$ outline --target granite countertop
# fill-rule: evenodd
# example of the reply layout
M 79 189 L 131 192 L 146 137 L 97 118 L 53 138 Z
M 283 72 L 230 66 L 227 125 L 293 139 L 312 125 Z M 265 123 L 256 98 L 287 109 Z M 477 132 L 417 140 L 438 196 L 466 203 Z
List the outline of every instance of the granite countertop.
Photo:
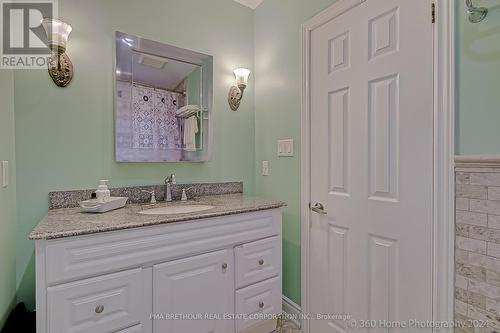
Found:
M 32 231 L 28 237 L 33 240 L 52 239 L 76 236 L 148 226 L 206 218 L 222 216 L 283 207 L 285 203 L 278 201 L 271 201 L 248 196 L 239 194 L 226 194 L 205 196 L 186 201 L 160 202 L 156 205 L 144 204 L 129 204 L 124 208 L 101 214 L 82 213 L 79 208 L 67 208 L 50 210 L 48 214 Z M 170 205 L 189 205 L 192 204 L 200 204 L 214 206 L 212 209 L 199 212 L 165 215 L 149 215 L 139 214 L 140 211 L 151 208 L 158 208 Z

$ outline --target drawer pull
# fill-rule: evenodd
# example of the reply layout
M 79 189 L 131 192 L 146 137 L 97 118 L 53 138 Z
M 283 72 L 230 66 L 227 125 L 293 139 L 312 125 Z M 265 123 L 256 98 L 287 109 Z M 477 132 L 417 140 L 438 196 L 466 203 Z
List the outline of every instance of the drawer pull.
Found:
M 260 266 L 264 265 L 264 260 L 262 259 L 259 260 L 259 264 Z
M 227 263 L 223 263 L 222 265 L 222 269 L 225 270 L 228 268 L 228 264 Z
M 98 305 L 97 307 L 96 305 L 95 312 L 97 314 L 101 314 L 104 310 L 104 306 L 102 305 Z
M 259 308 L 262 309 L 263 309 L 265 305 L 264 302 L 259 302 Z

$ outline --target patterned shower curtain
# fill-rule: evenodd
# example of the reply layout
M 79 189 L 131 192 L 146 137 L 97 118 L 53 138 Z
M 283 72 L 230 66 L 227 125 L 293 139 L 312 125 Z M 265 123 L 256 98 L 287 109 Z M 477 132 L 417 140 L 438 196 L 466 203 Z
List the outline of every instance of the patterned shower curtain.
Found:
M 175 115 L 177 110 L 181 107 L 185 105 L 185 95 L 156 88 L 147 87 L 134 83 L 132 87 L 132 148 L 137 149 L 142 149 L 163 150 L 181 148 L 181 143 L 178 123 Z

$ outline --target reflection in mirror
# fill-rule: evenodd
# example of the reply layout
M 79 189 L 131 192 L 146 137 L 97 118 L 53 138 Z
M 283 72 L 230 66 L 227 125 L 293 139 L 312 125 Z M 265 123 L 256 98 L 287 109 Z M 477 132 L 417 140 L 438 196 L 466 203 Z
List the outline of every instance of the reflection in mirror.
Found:
M 212 82 L 213 60 L 211 56 L 122 33 L 116 32 L 116 110 L 115 114 L 116 160 L 120 162 L 204 161 L 211 159 L 211 125 L 210 121 L 212 102 Z

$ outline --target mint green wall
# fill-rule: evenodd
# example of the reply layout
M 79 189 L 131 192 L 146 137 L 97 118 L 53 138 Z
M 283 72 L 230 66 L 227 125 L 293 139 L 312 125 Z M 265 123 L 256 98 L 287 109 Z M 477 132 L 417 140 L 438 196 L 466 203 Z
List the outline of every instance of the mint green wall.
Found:
M 250 82 L 239 112 L 231 112 L 226 101 L 229 88 L 234 82 L 232 70 L 238 66 L 253 68 L 253 11 L 230 0 L 201 1 L 197 0 L 59 0 L 59 15 L 73 25 L 69 43 L 68 53 L 75 67 L 74 81 L 65 89 L 56 87 L 44 70 L 15 71 L 16 144 L 18 179 L 17 279 L 18 287 L 18 299 L 34 306 L 34 242 L 27 240 L 29 232 L 47 212 L 47 195 L 49 191 L 94 187 L 99 179 L 109 179 L 112 185 L 161 183 L 167 174 L 175 172 L 179 182 L 237 180 L 244 181 L 246 193 L 253 193 L 255 188 L 254 103 L 254 81 Z M 114 37 L 115 30 L 121 31 L 209 54 L 214 55 L 214 160 L 206 163 L 181 163 L 121 164 L 114 161 L 113 105 Z
M 483 22 L 476 24 L 468 22 L 462 0 L 457 0 L 457 50 L 456 54 L 457 98 L 456 150 L 458 154 L 500 154 L 500 133 L 499 129 L 500 121 L 500 0 L 474 1 L 475 4 L 484 6 L 489 9 L 488 15 Z
M 199 67 L 191 72 L 187 77 L 187 85 L 186 89 L 187 93 L 187 104 L 201 105 L 200 104 L 200 96 L 201 94 L 200 83 L 202 72 L 201 67 Z
M 283 293 L 296 303 L 300 304 L 300 167 L 300 130 L 301 108 L 301 25 L 308 19 L 335 2 L 334 0 L 287 0 L 285 5 L 284 0 L 265 0 L 255 11 L 254 25 L 255 45 L 255 80 L 256 90 L 255 95 L 256 165 L 256 193 L 260 196 L 287 201 L 288 205 L 284 212 L 283 243 Z M 277 139 L 294 138 L 295 157 L 290 158 L 277 158 Z M 270 161 L 270 176 L 261 176 L 261 163 L 264 159 Z
M 194 105 L 202 105 L 202 101 L 200 100 L 200 96 L 203 97 L 206 105 L 208 104 L 206 95 L 207 93 L 205 88 L 204 91 L 203 96 L 201 96 L 201 87 L 206 87 L 208 82 L 206 82 L 208 77 L 207 68 L 204 68 L 203 71 L 204 74 L 202 78 L 202 66 L 192 71 L 187 77 L 186 88 L 187 104 Z M 196 147 L 202 147 L 202 143 L 200 141 L 203 130 L 204 123 L 207 121 L 203 121 L 203 117 L 202 116 L 198 125 L 201 128 L 195 136 Z M 200 82 L 203 77 L 204 81 L 200 86 Z
M 0 329 L 1 329 L 10 311 L 11 306 L 14 304 L 16 296 L 16 268 L 15 259 L 16 211 L 15 204 L 16 200 L 15 167 L 14 124 L 14 111 L 13 72 L 8 70 L 0 70 L 0 161 L 9 161 L 9 168 L 10 172 L 9 183 L 9 187 L 5 188 L 0 188 Z

